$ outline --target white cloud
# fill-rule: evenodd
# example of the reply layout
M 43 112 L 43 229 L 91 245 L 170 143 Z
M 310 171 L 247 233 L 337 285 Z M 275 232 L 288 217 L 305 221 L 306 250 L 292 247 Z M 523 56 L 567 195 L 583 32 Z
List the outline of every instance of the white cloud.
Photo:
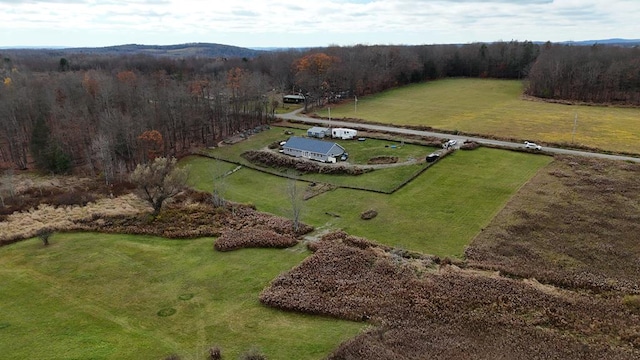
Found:
M 136 0 L 132 1 L 62 0 L 0 0 L 0 10 L 4 15 L 0 27 L 0 46 L 21 45 L 46 45 L 99 46 L 129 43 L 163 44 L 202 41 L 242 46 L 309 46 L 393 43 L 399 44 L 442 43 L 507 40 L 543 40 L 560 41 L 620 37 L 633 38 L 638 36 L 635 16 L 640 12 L 640 0 L 491 0 L 487 1 L 473 0 L 340 0 L 316 1 L 253 0 L 216 2 L 193 0 Z

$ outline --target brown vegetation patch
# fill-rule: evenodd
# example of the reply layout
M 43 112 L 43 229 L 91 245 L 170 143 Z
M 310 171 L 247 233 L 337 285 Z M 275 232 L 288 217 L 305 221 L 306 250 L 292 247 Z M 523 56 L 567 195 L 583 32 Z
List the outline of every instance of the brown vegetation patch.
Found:
M 481 146 L 480 145 L 478 142 L 472 141 L 466 140 L 468 141 L 464 141 L 462 145 L 460 147 L 461 150 L 474 150 Z
M 370 170 L 364 169 L 360 167 L 335 164 L 324 164 L 319 162 L 291 157 L 290 156 L 277 154 L 269 151 L 248 151 L 241 154 L 244 158 L 253 163 L 262 166 L 286 169 L 293 169 L 300 173 L 340 174 L 355 175 L 360 175 Z
M 215 237 L 224 235 L 223 242 L 225 250 L 242 247 L 283 247 L 285 243 L 290 246 L 296 245 L 295 238 L 314 230 L 306 224 L 301 224 L 298 233 L 294 232 L 292 220 L 256 211 L 254 206 L 231 203 L 222 208 L 212 205 L 212 196 L 207 193 L 190 190 L 188 192 L 168 203 L 156 218 L 150 218 L 147 214 L 136 217 L 126 216 L 96 217 L 78 222 L 77 229 L 118 233 L 140 234 L 160 236 L 170 238 L 192 238 L 209 236 Z M 264 236 L 249 232 L 248 230 L 255 230 L 261 232 Z M 280 236 L 274 238 L 273 233 Z
M 599 292 L 616 291 L 627 293 L 640 294 L 640 248 L 637 243 L 640 232 L 640 164 L 576 157 L 557 157 L 553 163 L 539 173 L 517 193 L 490 225 L 476 237 L 465 253 L 471 265 L 498 270 L 521 277 L 534 277 L 540 281 L 570 288 L 584 288 Z
M 330 357 L 337 359 L 434 359 L 468 358 L 472 353 L 474 358 L 537 359 L 549 358 L 576 359 L 588 358 L 633 359 L 640 355 L 640 345 L 636 340 L 640 330 L 640 315 L 635 314 L 615 299 L 602 299 L 565 291 L 554 294 L 517 280 L 490 276 L 484 276 L 449 265 L 436 269 L 433 257 L 407 258 L 396 255 L 392 249 L 338 232 L 326 235 L 312 246 L 316 253 L 289 272 L 279 276 L 260 295 L 260 302 L 280 309 L 333 316 L 357 321 L 367 320 L 378 326 L 341 345 Z
M 51 231 L 73 231 L 77 230 L 116 233 L 153 235 L 171 238 L 191 238 L 207 236 L 215 237 L 226 234 L 223 243 L 231 238 L 238 239 L 229 234 L 243 234 L 242 242 L 231 241 L 232 245 L 227 244 L 227 249 L 242 247 L 279 247 L 292 246 L 297 243 L 296 238 L 313 230 L 309 225 L 300 224 L 298 232 L 293 232 L 293 224 L 291 220 L 256 211 L 254 206 L 228 203 L 225 207 L 214 207 L 212 194 L 187 189 L 167 203 L 157 217 L 149 217 L 150 206 L 133 194 L 129 194 L 116 197 L 105 197 L 104 194 L 94 202 L 73 204 L 77 201 L 69 201 L 70 205 L 56 205 L 42 204 L 24 211 L 15 212 L 7 216 L 5 221 L 0 222 L 0 246 L 36 236 L 44 229 Z M 65 194 L 58 189 L 49 192 L 58 196 Z M 101 196 L 100 192 L 88 193 L 95 197 Z M 80 195 L 70 192 L 73 200 Z M 35 193 L 27 188 L 22 193 Z M 57 198 L 51 194 L 43 199 Z
M 65 176 L 40 176 L 26 172 L 8 175 L 4 175 L 0 181 L 0 196 L 2 200 L 0 208 L 0 220 L 6 220 L 8 215 L 18 212 L 22 212 L 37 208 L 42 205 L 51 205 L 55 207 L 64 206 L 73 206 L 77 205 L 84 206 L 106 197 L 115 197 L 129 193 L 134 188 L 133 184 L 126 182 L 107 184 L 99 180 L 88 178 Z
M 367 210 L 361 213 L 360 218 L 363 220 L 369 220 L 375 218 L 378 214 L 379 213 L 375 210 L 372 209 L 368 210 Z
M 250 247 L 273 248 L 284 248 L 293 246 L 297 244 L 298 240 L 290 234 L 284 235 L 276 233 L 275 231 L 263 229 L 245 228 L 246 229 L 234 230 L 228 230 L 224 231 L 214 244 L 214 248 L 219 251 L 227 251 Z
M 396 156 L 378 156 L 376 157 L 370 158 L 367 163 L 371 165 L 384 164 L 393 164 L 398 162 L 398 157 Z

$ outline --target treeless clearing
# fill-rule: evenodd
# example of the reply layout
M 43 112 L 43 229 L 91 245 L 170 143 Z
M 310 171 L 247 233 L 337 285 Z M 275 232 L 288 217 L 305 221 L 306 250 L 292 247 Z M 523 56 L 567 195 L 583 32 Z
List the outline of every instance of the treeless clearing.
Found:
M 522 96 L 524 84 L 520 81 L 484 79 L 446 79 L 402 87 L 358 99 L 357 112 L 352 101 L 331 107 L 331 115 L 333 119 L 356 118 L 388 124 L 432 127 L 438 129 L 468 133 L 534 141 L 542 143 L 571 144 L 598 148 L 609 151 L 640 154 L 640 109 L 634 108 L 559 104 L 524 100 Z M 329 117 L 326 109 L 317 113 L 324 117 Z M 577 114 L 577 120 L 574 133 L 574 123 Z

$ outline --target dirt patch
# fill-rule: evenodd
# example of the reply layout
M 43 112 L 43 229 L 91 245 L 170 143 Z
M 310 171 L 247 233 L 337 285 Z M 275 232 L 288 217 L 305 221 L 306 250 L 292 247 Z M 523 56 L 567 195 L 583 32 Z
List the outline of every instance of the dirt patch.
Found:
M 367 163 L 371 165 L 384 164 L 394 164 L 398 162 L 398 157 L 396 156 L 378 156 L 373 158 L 369 159 Z

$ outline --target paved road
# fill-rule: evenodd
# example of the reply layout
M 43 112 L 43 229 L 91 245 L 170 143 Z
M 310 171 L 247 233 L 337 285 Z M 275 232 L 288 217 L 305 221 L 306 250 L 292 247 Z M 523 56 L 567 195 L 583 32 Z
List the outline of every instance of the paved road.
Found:
M 278 115 L 279 118 L 286 120 L 300 121 L 308 123 L 336 127 L 341 127 L 386 132 L 390 132 L 400 134 L 406 134 L 439 138 L 446 139 L 456 139 L 460 144 L 466 140 L 474 141 L 481 144 L 493 145 L 511 148 L 523 148 L 524 144 L 476 137 L 463 136 L 427 131 L 417 130 L 391 126 L 350 122 L 338 120 L 318 119 L 303 116 L 299 114 L 302 110 L 302 108 L 290 113 Z M 640 162 L 640 157 L 634 157 L 615 155 L 559 148 L 543 147 L 543 152 L 554 154 L 558 154 L 584 156 L 601 158 L 615 160 L 623 160 L 636 162 Z

